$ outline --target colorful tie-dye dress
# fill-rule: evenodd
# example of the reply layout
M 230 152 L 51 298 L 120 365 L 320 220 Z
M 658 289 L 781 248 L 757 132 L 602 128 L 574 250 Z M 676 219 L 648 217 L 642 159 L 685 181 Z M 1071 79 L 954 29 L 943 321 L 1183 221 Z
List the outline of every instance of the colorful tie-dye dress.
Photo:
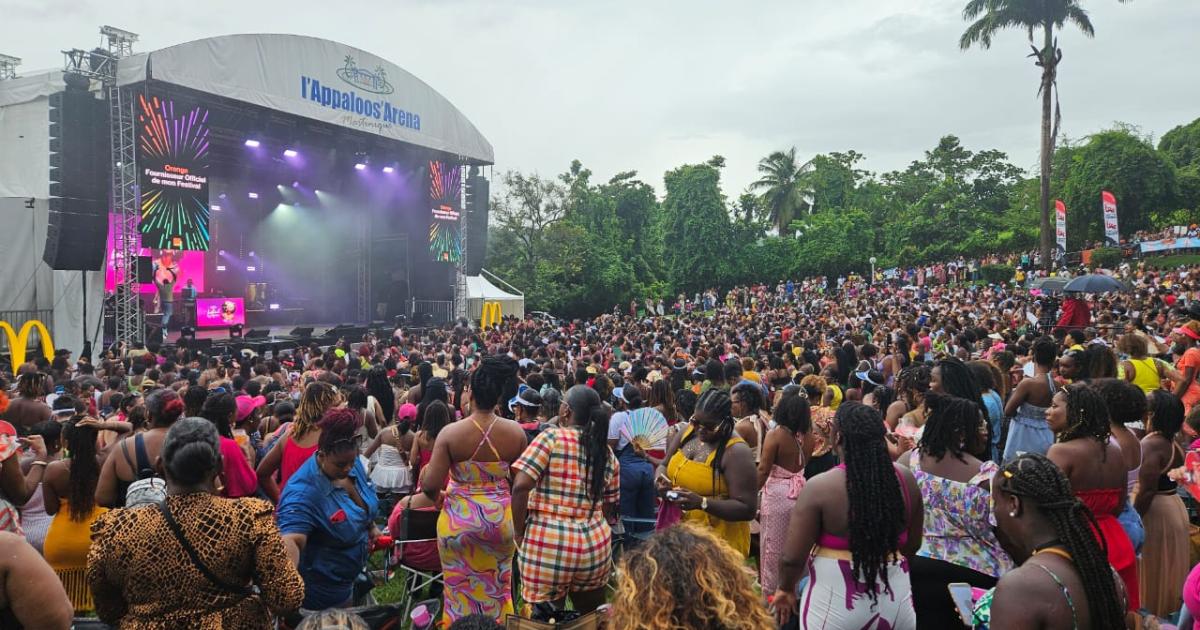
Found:
M 508 461 L 467 461 L 454 463 L 451 469 L 451 481 L 446 492 L 443 510 L 438 521 L 438 548 L 444 573 L 444 619 L 447 624 L 472 614 L 482 613 L 502 623 L 507 615 L 514 611 L 511 590 L 513 557 L 516 549 L 511 510 Z

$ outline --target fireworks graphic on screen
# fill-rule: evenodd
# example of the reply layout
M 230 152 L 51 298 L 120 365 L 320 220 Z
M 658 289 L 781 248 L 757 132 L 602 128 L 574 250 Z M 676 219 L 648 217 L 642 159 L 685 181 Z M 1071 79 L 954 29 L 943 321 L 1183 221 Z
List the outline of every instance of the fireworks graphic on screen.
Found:
M 208 110 L 198 107 L 176 109 L 175 101 L 139 95 L 138 152 L 140 176 L 143 244 L 148 247 L 190 250 L 207 250 L 209 243 L 208 159 L 209 145 Z
M 460 221 L 440 219 L 436 214 L 440 211 L 457 212 L 461 204 L 461 189 L 462 185 L 461 166 L 449 165 L 439 161 L 431 161 L 429 165 L 431 192 L 431 202 L 434 212 L 430 225 L 429 241 L 431 255 L 436 262 L 457 262 L 461 260 L 462 252 Z

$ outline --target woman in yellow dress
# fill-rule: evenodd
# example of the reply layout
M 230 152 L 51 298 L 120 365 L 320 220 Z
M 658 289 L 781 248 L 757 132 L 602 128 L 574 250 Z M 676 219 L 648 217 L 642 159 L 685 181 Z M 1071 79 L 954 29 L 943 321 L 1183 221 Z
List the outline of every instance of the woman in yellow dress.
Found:
M 78 414 L 63 427 L 63 442 L 70 456 L 48 465 L 43 486 L 46 513 L 53 516 L 44 545 L 44 557 L 62 581 L 76 611 L 89 611 L 94 608 L 90 589 L 86 577 L 87 558 L 91 541 L 91 527 L 94 521 L 108 510 L 95 504 L 95 491 L 101 468 L 96 446 L 99 430 L 129 431 L 130 425 L 118 422 L 103 422 L 95 418 Z
M 756 512 L 757 477 L 752 451 L 736 433 L 730 397 L 727 392 L 716 388 L 706 391 L 698 400 L 691 424 L 685 431 L 673 438 L 667 450 L 665 464 L 660 466 L 656 482 L 660 495 L 683 510 L 682 520 L 708 526 L 719 537 L 744 556 L 748 556 L 750 548 L 750 523 Z

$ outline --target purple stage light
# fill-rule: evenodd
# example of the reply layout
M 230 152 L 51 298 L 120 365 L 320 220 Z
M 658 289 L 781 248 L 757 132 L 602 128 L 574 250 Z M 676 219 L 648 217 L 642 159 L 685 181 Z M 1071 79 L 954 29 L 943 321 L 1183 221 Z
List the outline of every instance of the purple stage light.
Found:
M 216 204 L 211 204 L 210 209 L 213 211 L 219 211 L 222 209 L 220 205 Z
M 216 271 L 221 272 L 227 271 L 226 270 L 226 266 L 224 265 L 220 265 L 216 266 Z
M 255 257 L 255 253 L 254 251 L 250 251 L 248 255 L 248 256 L 252 258 Z
M 252 139 L 248 139 L 243 143 L 247 147 L 254 148 L 258 148 L 261 144 L 259 140 Z
M 225 249 L 224 251 L 223 249 L 218 251 L 218 255 L 221 256 L 225 256 Z
M 254 266 L 247 266 L 246 269 L 249 272 L 254 272 L 256 271 L 256 267 Z
M 279 310 L 280 306 L 280 305 L 276 303 L 272 303 L 270 304 L 269 305 L 269 310 Z
M 386 166 L 381 170 L 385 173 L 389 174 L 394 172 L 394 167 L 390 166 Z
M 366 168 L 366 164 L 364 163 L 356 163 L 354 167 L 357 170 L 365 170 Z
M 294 188 L 299 188 L 300 184 L 298 181 L 293 181 L 292 186 Z
M 258 199 L 259 197 L 258 193 L 254 192 L 249 192 L 247 196 L 251 199 Z
M 285 157 L 292 158 L 296 157 L 298 154 L 298 152 L 294 150 L 289 148 L 284 150 L 283 154 Z

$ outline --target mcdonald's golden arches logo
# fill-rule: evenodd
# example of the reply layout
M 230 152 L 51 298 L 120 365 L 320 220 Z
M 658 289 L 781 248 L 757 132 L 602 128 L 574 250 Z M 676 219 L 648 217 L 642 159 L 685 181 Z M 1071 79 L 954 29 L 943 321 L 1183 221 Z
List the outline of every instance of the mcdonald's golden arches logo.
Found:
M 31 320 L 22 325 L 18 333 L 8 322 L 0 321 L 0 329 L 6 333 L 11 357 L 11 363 L 14 374 L 24 362 L 30 334 L 35 328 L 38 332 L 44 357 L 48 360 L 53 361 L 55 352 L 51 336 L 47 328 L 41 321 Z
M 486 329 L 494 326 L 498 324 L 502 321 L 502 308 L 500 302 L 492 301 L 483 303 L 481 318 L 481 328 Z

